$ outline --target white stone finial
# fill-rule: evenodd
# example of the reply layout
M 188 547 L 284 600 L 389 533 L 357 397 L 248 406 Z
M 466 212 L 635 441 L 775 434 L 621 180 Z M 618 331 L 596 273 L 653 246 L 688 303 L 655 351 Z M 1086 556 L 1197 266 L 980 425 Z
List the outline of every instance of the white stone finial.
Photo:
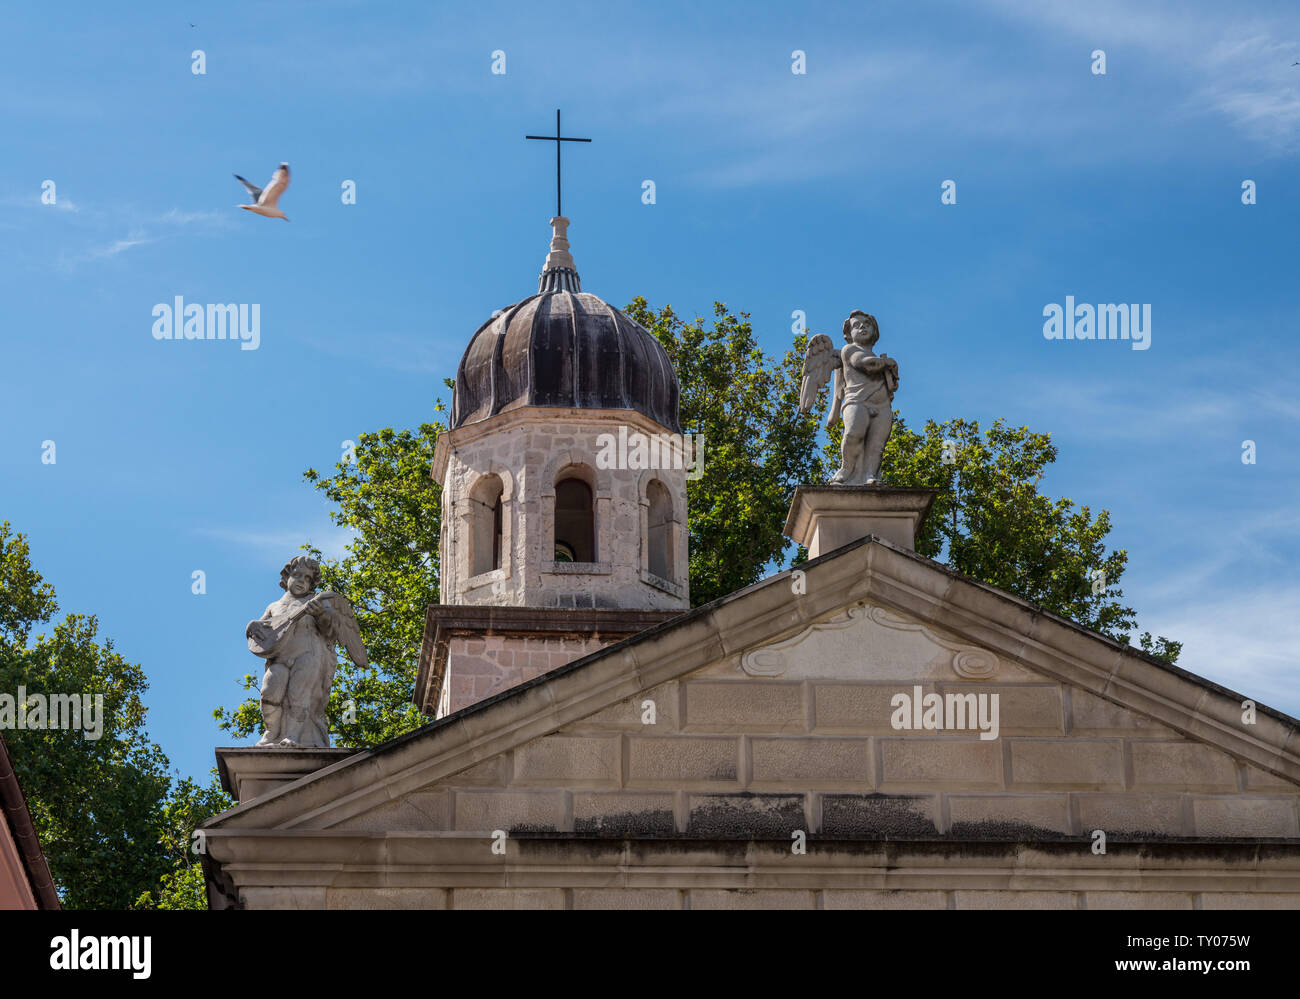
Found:
M 549 223 L 553 229 L 553 234 L 550 246 L 550 251 L 545 260 L 544 271 L 559 268 L 577 270 L 569 250 L 570 245 L 566 235 L 570 221 L 567 217 L 558 216 L 552 218 Z
M 556 216 L 549 221 L 554 230 L 549 252 L 546 258 L 543 270 L 538 280 L 538 294 L 560 291 L 564 291 L 576 293 L 581 291 L 580 282 L 573 259 L 569 251 L 569 242 L 567 238 L 567 230 L 570 220 L 562 216 Z

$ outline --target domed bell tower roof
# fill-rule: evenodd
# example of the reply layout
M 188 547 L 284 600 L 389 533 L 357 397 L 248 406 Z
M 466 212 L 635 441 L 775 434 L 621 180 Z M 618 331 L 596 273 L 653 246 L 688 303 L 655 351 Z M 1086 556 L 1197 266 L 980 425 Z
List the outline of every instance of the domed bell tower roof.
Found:
M 674 433 L 680 433 L 678 382 L 666 351 L 644 327 L 594 294 L 583 292 L 567 239 L 568 218 L 552 217 L 553 235 L 536 294 L 501 310 L 475 332 L 458 366 L 451 413 L 451 429 L 484 420 L 496 414 L 527 406 L 604 410 L 636 410 Z

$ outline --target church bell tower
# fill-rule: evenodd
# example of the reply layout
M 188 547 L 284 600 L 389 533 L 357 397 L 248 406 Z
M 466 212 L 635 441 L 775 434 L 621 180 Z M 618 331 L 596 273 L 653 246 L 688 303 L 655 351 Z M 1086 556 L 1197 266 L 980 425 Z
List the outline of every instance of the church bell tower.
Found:
M 438 439 L 432 476 L 442 485 L 441 604 L 429 608 L 415 698 L 424 711 L 442 717 L 688 610 L 686 477 L 703 456 L 679 427 L 679 385 L 667 354 L 652 334 L 614 306 L 583 290 L 567 238 L 568 219 L 557 215 L 537 293 L 498 311 L 473 334 L 457 369 L 449 429 Z

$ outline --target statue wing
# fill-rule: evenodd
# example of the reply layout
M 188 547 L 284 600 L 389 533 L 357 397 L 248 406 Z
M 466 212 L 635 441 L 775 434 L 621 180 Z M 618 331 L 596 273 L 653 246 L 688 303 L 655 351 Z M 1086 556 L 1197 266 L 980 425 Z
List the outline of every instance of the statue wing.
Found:
M 353 609 L 349 601 L 339 593 L 332 591 L 327 595 L 337 614 L 338 642 L 346 648 L 353 662 L 360 667 L 369 667 L 368 656 L 362 639 Z
M 825 334 L 818 334 L 809 339 L 803 366 L 799 412 L 804 415 L 810 412 L 821 389 L 828 384 L 834 370 L 841 365 L 840 355 L 829 336 Z

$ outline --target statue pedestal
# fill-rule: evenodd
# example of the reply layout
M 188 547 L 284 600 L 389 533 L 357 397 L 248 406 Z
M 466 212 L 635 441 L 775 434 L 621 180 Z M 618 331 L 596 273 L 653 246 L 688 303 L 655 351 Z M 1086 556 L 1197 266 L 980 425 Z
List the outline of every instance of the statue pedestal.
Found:
M 286 784 L 357 754 L 362 750 L 347 748 L 224 747 L 215 749 L 222 787 L 242 804 Z
M 916 534 L 936 495 L 936 490 L 869 485 L 849 486 L 797 486 L 783 532 L 785 536 L 806 547 L 810 558 L 815 558 L 867 536 L 872 535 L 909 550 L 914 550 Z

